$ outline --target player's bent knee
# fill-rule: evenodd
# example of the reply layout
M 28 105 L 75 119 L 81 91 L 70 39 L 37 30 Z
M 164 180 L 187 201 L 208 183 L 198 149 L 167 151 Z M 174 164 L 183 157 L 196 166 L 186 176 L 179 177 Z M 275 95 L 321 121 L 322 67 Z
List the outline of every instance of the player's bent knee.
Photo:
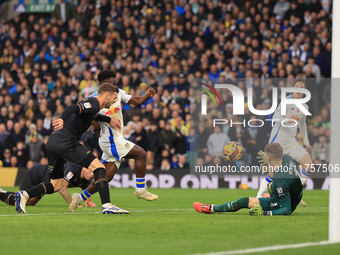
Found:
M 128 156 L 134 159 L 145 159 L 146 161 L 146 153 L 144 149 L 137 145 L 135 145 L 128 154 Z
M 62 187 L 63 183 L 63 179 L 52 179 L 51 182 L 52 186 L 53 184 L 54 192 L 58 192 Z
M 309 166 L 313 163 L 313 161 L 310 155 L 308 153 L 304 155 L 299 161 L 300 164 L 304 166 L 304 167 Z
M 113 178 L 115 176 L 111 175 L 107 175 L 106 178 L 107 176 L 107 181 L 110 182 Z
M 144 149 L 140 147 L 139 146 L 139 151 L 138 155 L 141 159 L 145 159 L 146 161 L 146 153 Z
M 249 197 L 249 201 L 248 208 L 250 209 L 255 207 L 255 205 L 259 205 L 260 203 L 258 198 L 253 197 Z
M 112 180 L 117 171 L 117 167 L 115 163 L 113 162 L 106 162 L 108 163 L 104 163 L 106 170 L 106 177 L 109 183 Z
M 90 171 L 94 171 L 99 168 L 103 168 L 106 169 L 104 165 L 96 158 L 95 158 L 88 167 L 88 168 Z
M 90 170 L 90 171 L 94 171 L 95 169 L 99 167 L 103 167 L 103 164 L 91 153 L 89 154 L 88 154 L 86 158 L 78 165 L 80 165 Z M 95 166 L 99 165 L 98 166 L 98 167 Z M 94 169 L 91 169 L 92 168 Z
M 59 191 L 60 189 L 61 191 L 62 185 L 57 185 L 55 186 L 54 187 L 54 193 Z

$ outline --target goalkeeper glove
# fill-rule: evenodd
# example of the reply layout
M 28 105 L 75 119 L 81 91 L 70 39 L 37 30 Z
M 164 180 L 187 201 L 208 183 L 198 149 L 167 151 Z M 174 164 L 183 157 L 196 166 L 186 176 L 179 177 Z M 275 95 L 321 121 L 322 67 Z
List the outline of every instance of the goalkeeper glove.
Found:
M 265 156 L 265 152 L 261 150 L 256 154 L 258 154 L 257 158 L 259 163 L 262 165 L 266 165 L 268 164 L 266 159 Z
M 261 206 L 256 204 L 254 208 L 250 209 L 249 214 L 252 216 L 261 216 L 263 215 L 268 216 L 272 216 L 272 211 L 263 211 L 262 207 Z
M 263 215 L 263 211 L 261 206 L 256 204 L 255 203 L 255 207 L 251 209 L 250 208 L 249 214 L 252 216 L 261 216 Z

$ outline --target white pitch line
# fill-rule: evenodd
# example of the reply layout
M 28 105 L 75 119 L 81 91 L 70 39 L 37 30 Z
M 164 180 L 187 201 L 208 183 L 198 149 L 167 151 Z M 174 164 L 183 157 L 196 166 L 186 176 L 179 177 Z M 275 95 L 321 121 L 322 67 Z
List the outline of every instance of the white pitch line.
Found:
M 49 213 L 31 214 L 20 214 L 16 213 L 12 214 L 8 214 L 0 215 L 0 217 L 8 217 L 13 216 L 11 217 L 26 216 L 32 216 L 51 215 L 67 215 L 82 214 L 99 213 L 103 213 L 100 211 L 89 211 L 85 212 L 76 212 L 72 213 L 68 212 L 62 213 Z M 195 210 L 193 209 L 159 209 L 155 210 L 132 210 L 129 212 L 154 212 L 171 211 L 178 211 Z M 14 207 L 13 208 L 14 210 Z
M 333 244 L 335 242 L 325 241 L 322 241 L 318 242 L 311 242 L 294 244 L 282 245 L 268 246 L 266 247 L 252 248 L 240 250 L 225 251 L 204 253 L 192 254 L 193 255 L 226 255 L 241 254 L 245 254 L 263 252 L 277 250 L 291 249 L 307 247 L 313 246 L 317 246 Z

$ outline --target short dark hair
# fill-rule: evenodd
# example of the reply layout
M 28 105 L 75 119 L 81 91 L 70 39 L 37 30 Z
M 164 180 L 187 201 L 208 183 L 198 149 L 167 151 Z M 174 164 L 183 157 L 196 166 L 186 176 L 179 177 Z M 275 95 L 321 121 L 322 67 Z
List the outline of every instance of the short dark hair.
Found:
M 105 70 L 101 71 L 98 75 L 98 78 L 97 78 L 100 84 L 101 84 L 107 80 L 110 80 L 110 78 L 114 78 L 116 77 L 116 73 L 114 71 L 110 70 Z
M 101 95 L 106 92 L 114 93 L 114 92 L 118 93 L 118 87 L 113 85 L 113 83 L 105 83 L 101 84 L 101 85 L 98 90 L 98 95 Z
M 306 88 L 306 81 L 303 79 L 299 78 L 300 79 L 296 79 L 294 82 L 292 86 L 294 87 L 296 83 L 303 83 Z

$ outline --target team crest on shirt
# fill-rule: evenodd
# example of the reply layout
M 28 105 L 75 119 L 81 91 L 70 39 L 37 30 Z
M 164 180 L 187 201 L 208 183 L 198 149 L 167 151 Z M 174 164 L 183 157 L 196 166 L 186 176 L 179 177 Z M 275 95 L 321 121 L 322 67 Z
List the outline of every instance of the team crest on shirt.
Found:
M 92 106 L 89 102 L 85 102 L 87 103 L 84 103 L 84 107 L 88 109 L 92 108 Z
M 278 189 L 277 187 L 277 192 L 279 196 L 280 196 L 284 195 L 283 190 L 280 186 Z
M 131 144 L 127 143 L 126 142 L 125 147 L 129 148 L 131 146 L 129 145 Z

